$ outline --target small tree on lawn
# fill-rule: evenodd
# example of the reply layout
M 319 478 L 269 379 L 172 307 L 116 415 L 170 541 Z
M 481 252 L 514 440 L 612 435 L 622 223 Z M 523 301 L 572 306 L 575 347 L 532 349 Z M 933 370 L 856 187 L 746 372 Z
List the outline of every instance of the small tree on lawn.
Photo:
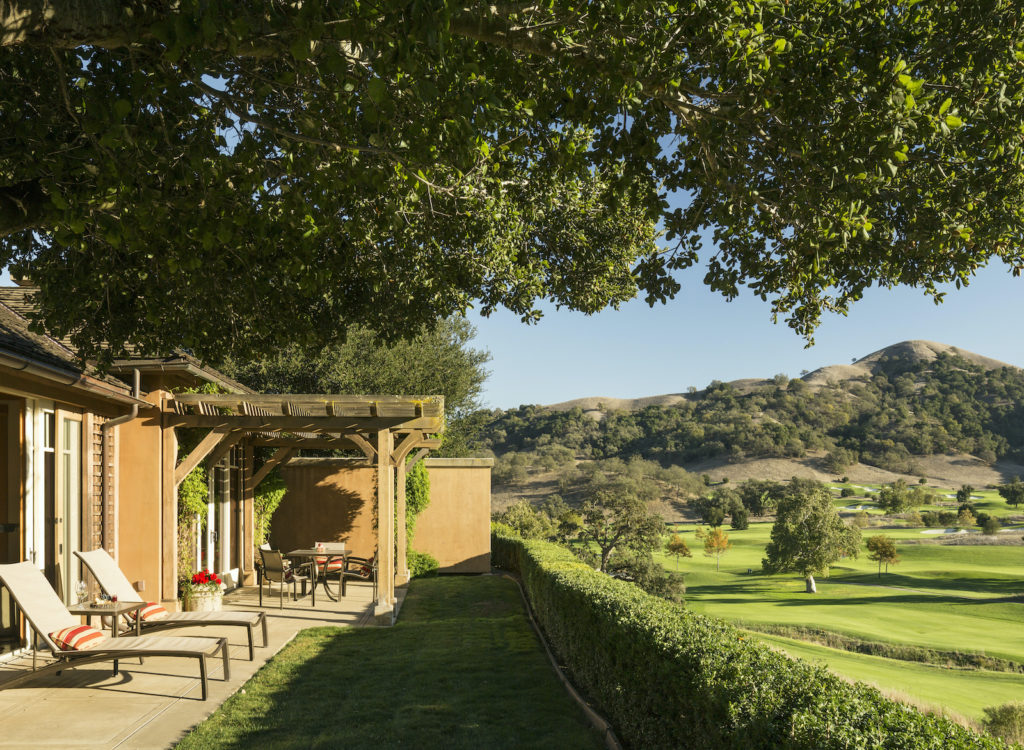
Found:
M 799 483 L 779 501 L 776 519 L 762 564 L 764 570 L 769 573 L 796 571 L 805 576 L 807 593 L 816 593 L 815 575 L 825 573 L 831 565 L 842 556 L 859 554 L 860 530 L 854 527 L 847 527 L 840 518 L 834 506 L 830 492 L 820 484 Z
M 999 494 L 1006 500 L 1007 504 L 1012 505 L 1016 509 L 1018 505 L 1024 501 L 1024 484 L 1019 477 L 1015 476 L 1010 483 L 1000 486 L 998 489 Z
M 973 486 L 965 484 L 960 487 L 957 491 L 956 496 L 957 501 L 962 504 L 970 503 L 972 493 L 973 495 L 974 490 Z
M 975 515 L 967 508 L 964 508 L 959 511 L 957 518 L 957 525 L 963 528 L 969 528 L 975 525 L 976 519 Z
M 869 552 L 868 559 L 879 562 L 878 575 L 880 579 L 883 562 L 887 573 L 889 564 L 897 564 L 900 558 L 897 553 L 894 541 L 890 538 L 884 535 L 878 535 L 867 538 L 866 545 Z
M 705 556 L 714 557 L 716 561 L 716 571 L 720 569 L 720 559 L 721 555 L 728 551 L 732 545 L 723 529 L 720 527 L 714 527 L 709 531 L 698 529 L 697 534 L 698 538 L 703 541 Z
M 678 533 L 674 533 L 665 543 L 665 553 L 676 558 L 676 567 L 678 571 L 679 557 L 692 557 L 692 554 L 683 538 Z

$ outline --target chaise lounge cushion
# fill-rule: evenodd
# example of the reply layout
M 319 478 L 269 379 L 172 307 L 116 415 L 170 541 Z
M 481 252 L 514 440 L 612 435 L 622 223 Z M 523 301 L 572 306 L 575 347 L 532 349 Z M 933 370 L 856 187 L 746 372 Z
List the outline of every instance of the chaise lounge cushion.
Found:
M 131 613 L 130 616 L 133 620 L 141 616 L 142 622 L 154 622 L 166 619 L 169 616 L 167 610 L 162 606 L 153 602 L 148 602 L 146 605 L 136 612 Z
M 78 625 L 61 629 L 48 634 L 51 640 L 62 650 L 70 650 L 81 651 L 93 649 L 101 645 L 106 639 L 105 633 L 86 625 Z

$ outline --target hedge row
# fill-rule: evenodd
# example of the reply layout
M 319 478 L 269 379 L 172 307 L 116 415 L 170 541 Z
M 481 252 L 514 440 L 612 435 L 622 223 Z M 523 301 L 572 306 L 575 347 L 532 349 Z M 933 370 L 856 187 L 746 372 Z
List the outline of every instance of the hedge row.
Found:
M 627 746 L 638 748 L 787 748 L 813 750 L 860 748 L 919 749 L 1004 748 L 1002 741 L 974 733 L 946 719 L 927 715 L 888 699 L 867 685 L 846 683 L 822 668 L 791 660 L 759 644 L 746 641 L 743 633 L 725 622 L 691 612 L 589 568 L 564 548 L 548 542 L 521 539 L 498 525 L 492 537 L 492 563 L 519 573 L 541 627 L 575 682 L 611 723 Z

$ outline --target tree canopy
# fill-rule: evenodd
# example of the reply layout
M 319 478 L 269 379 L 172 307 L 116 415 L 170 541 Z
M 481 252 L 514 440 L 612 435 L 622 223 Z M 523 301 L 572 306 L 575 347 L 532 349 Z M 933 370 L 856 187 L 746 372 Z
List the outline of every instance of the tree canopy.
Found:
M 114 0 L 0 0 L 0 265 L 34 278 L 44 325 L 89 355 L 185 346 L 206 357 L 295 341 L 323 346 L 357 323 L 393 337 L 477 305 L 486 313 L 501 306 L 533 321 L 541 299 L 589 313 L 641 295 L 653 304 L 679 292 L 678 270 L 704 265 L 704 284 L 732 299 L 747 285 L 800 333 L 810 335 L 824 310 L 844 310 L 871 285 L 914 285 L 941 298 L 937 283 L 965 283 L 980 265 L 997 256 L 1019 272 L 1022 262 L 1024 37 L 1018 3 L 898 0 L 882 4 L 776 0 L 730 3 L 597 0 L 588 3 L 468 4 L 443 1 L 332 3 L 316 0 L 263 3 L 187 0 L 172 4 Z

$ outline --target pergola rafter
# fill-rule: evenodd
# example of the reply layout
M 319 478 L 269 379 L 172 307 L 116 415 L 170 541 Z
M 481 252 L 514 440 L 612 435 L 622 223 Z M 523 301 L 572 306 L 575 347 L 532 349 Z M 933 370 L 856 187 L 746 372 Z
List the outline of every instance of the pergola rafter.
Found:
M 205 458 L 217 463 L 239 442 L 251 458 L 253 447 L 264 446 L 278 449 L 256 472 L 249 459 L 244 474 L 243 497 L 251 499 L 255 486 L 262 482 L 274 467 L 285 464 L 301 450 L 358 450 L 377 468 L 378 536 L 378 616 L 393 612 L 395 584 L 407 581 L 405 533 L 395 534 L 395 528 L 405 528 L 405 470 L 441 444 L 438 436 L 444 430 L 444 405 L 442 396 L 354 396 L 327 394 L 177 394 L 163 402 L 165 426 L 203 428 L 210 430 L 186 458 L 170 469 L 174 482 L 165 485 L 165 496 L 180 483 Z M 243 575 L 252 571 L 251 507 L 246 510 Z M 168 548 L 176 549 L 177 535 L 169 539 L 165 533 L 165 571 L 168 563 Z M 175 502 L 173 495 L 164 498 L 165 506 Z M 412 461 L 407 463 L 410 453 L 418 450 Z

